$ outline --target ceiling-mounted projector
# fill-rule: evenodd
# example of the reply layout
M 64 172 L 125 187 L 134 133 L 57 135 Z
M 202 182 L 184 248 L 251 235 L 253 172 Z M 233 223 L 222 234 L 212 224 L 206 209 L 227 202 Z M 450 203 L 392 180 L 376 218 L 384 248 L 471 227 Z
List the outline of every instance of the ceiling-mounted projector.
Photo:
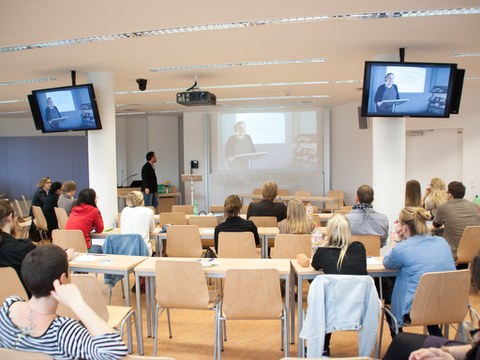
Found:
M 211 93 L 207 91 L 187 91 L 181 92 L 176 94 L 177 103 L 186 106 L 201 106 L 216 105 L 216 95 Z
M 201 91 L 199 87 L 197 87 L 197 79 L 195 74 L 194 84 L 184 92 L 181 92 L 176 94 L 177 103 L 186 106 L 203 106 L 216 105 L 216 95 L 211 93 L 207 91 Z

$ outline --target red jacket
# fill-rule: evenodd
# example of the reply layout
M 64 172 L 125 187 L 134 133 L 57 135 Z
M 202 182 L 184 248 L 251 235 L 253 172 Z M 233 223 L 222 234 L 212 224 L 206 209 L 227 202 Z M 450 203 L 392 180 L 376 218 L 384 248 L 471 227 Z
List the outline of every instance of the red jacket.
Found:
M 65 229 L 70 230 L 81 230 L 83 233 L 88 250 L 91 246 L 90 233 L 94 230 L 97 232 L 103 232 L 104 228 L 103 220 L 99 211 L 98 208 L 82 203 L 81 205 L 73 207 L 70 215 L 66 224 Z

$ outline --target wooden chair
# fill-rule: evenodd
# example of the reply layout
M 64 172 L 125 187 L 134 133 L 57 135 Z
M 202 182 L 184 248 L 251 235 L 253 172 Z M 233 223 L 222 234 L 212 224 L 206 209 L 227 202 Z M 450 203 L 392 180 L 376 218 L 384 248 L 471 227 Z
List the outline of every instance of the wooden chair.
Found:
M 81 230 L 57 230 L 52 230 L 52 243 L 64 249 L 73 248 L 75 252 L 82 253 L 86 253 L 88 250 L 85 241 L 83 233 Z
M 469 269 L 452 271 L 424 273 L 421 277 L 411 305 L 410 314 L 411 323 L 402 326 L 425 326 L 435 324 L 446 325 L 445 335 L 448 339 L 448 324 L 459 324 L 459 328 L 464 320 L 468 310 L 471 274 Z M 383 316 L 384 318 L 387 311 L 396 325 L 393 326 L 398 334 L 398 326 L 395 318 L 388 308 L 384 307 Z M 380 350 L 383 330 L 383 320 L 380 327 L 379 348 Z
M 161 212 L 159 218 L 159 226 L 163 226 L 168 224 L 173 225 L 187 225 L 187 220 L 184 212 Z
M 214 228 L 218 225 L 218 221 L 217 217 L 213 216 L 191 216 L 187 219 L 189 225 L 196 225 L 200 228 Z
M 28 296 L 24 287 L 16 271 L 11 267 L 0 267 L 0 277 L 2 280 L 2 286 L 0 286 L 0 303 L 4 302 L 6 298 L 13 295 L 17 295 L 26 300 L 28 300 Z
M 32 210 L 34 219 L 34 223 L 39 233 L 41 239 L 46 240 L 48 239 L 48 227 L 47 222 L 42 209 L 38 206 L 32 206 Z
M 23 209 L 25 210 L 24 214 L 28 214 L 30 213 L 30 209 L 29 200 L 28 202 L 23 194 L 20 196 L 22 196 L 22 200 L 25 208 Z
M 201 262 L 194 261 L 180 261 L 160 260 L 155 263 L 155 282 L 157 290 L 155 295 L 157 304 L 154 321 L 154 357 L 157 353 L 158 329 L 158 318 L 165 309 L 167 310 L 167 318 L 170 338 L 172 338 L 170 315 L 169 309 L 194 309 L 215 310 L 220 297 L 217 291 L 209 291 Z M 214 357 L 216 347 L 214 347 Z
M 301 253 L 305 254 L 309 257 L 311 253 L 311 234 L 277 234 L 275 237 L 275 241 L 274 246 L 271 250 L 270 254 L 271 258 L 280 259 L 296 259 L 297 255 Z
M 37 352 L 23 351 L 9 349 L 3 348 L 0 347 L 0 359 L 11 360 L 52 360 L 52 358 L 45 354 Z
M 211 205 L 209 209 L 210 213 L 215 214 L 215 213 L 219 213 L 224 214 L 224 206 L 222 205 Z
M 137 347 L 142 341 L 139 332 L 139 326 L 142 325 L 137 323 L 135 310 L 129 306 L 113 306 L 107 305 L 106 301 L 103 295 L 100 283 L 94 276 L 87 274 L 70 274 L 70 281 L 78 287 L 86 303 L 103 319 L 113 328 L 123 336 L 126 329 L 125 325 L 135 324 L 135 330 L 137 338 Z M 60 303 L 57 309 L 57 314 L 61 316 L 65 316 L 79 320 L 78 316 L 69 308 Z M 129 331 L 128 344 L 129 353 L 131 353 L 133 346 L 130 332 Z
M 349 210 L 351 211 L 353 207 L 352 205 L 345 205 L 341 207 L 341 210 Z
M 278 197 L 287 196 L 291 195 L 290 194 L 289 190 L 287 189 L 278 189 Z
M 467 263 L 471 263 L 473 259 L 480 251 L 480 226 L 467 226 L 464 230 L 458 246 L 457 253 L 457 257 L 456 264 Z
M 259 254 L 256 247 L 254 236 L 252 232 L 220 232 L 218 239 L 218 258 L 258 258 Z
M 327 197 L 336 197 L 339 199 L 338 200 L 334 202 L 334 209 L 330 208 L 330 204 L 325 204 L 325 206 L 323 210 L 325 212 L 332 212 L 336 209 L 340 209 L 343 205 L 344 199 L 344 195 L 343 191 L 339 190 L 329 190 Z
M 222 300 L 217 308 L 216 317 L 216 328 L 215 333 L 217 337 L 216 341 L 218 358 L 221 359 L 221 351 L 223 348 L 223 342 L 221 322 L 228 320 L 281 320 L 282 328 L 281 334 L 282 334 L 281 348 L 285 350 L 285 356 L 289 355 L 287 351 L 287 315 L 282 300 L 278 270 L 274 269 L 229 269 L 226 274 L 223 296 Z
M 166 252 L 169 257 L 192 257 L 197 258 L 202 256 L 203 252 L 201 239 L 198 226 L 194 225 L 172 225 L 167 227 L 167 231 Z
M 352 235 L 351 238 L 351 242 L 356 241 L 363 243 L 366 250 L 366 255 L 369 256 L 380 256 L 380 236 L 378 235 Z
M 248 219 L 251 220 L 257 227 L 278 227 L 277 217 L 273 216 L 252 216 Z
M 182 212 L 189 215 L 193 215 L 194 213 L 194 206 L 192 205 L 172 205 L 171 210 L 171 212 Z
M 242 205 L 242 209 L 241 207 L 240 213 L 245 214 L 247 214 L 249 205 L 247 204 Z
M 22 209 L 18 200 L 16 199 L 15 198 L 12 202 L 12 205 L 13 207 L 17 218 L 19 218 L 20 222 L 25 222 L 30 221 L 31 223 L 32 217 L 27 215 L 29 214 L 28 213 L 24 213 Z
M 311 192 L 310 191 L 302 190 L 297 190 L 296 192 L 295 190 L 294 196 L 299 197 L 307 197 L 311 196 Z
M 58 224 L 58 228 L 61 230 L 65 230 L 65 226 L 68 220 L 68 216 L 66 210 L 63 208 L 58 207 L 54 207 L 54 209 Z
M 15 225 L 17 229 L 17 233 L 18 233 L 20 238 L 24 238 L 25 239 L 29 237 L 29 232 L 31 225 L 31 220 L 27 221 L 23 221 L 23 223 L 18 216 L 15 220 Z

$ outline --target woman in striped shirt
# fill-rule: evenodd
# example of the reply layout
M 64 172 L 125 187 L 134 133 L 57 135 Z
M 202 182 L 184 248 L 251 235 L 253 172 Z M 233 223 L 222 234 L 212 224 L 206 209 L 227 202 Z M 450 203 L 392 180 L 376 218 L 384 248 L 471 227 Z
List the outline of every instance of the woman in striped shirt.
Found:
M 31 299 L 26 301 L 17 296 L 7 297 L 0 310 L 0 347 L 11 349 L 44 353 L 56 359 L 120 359 L 127 355 L 127 349 L 119 335 L 85 303 L 78 288 L 72 284 L 68 284 L 68 261 L 66 252 L 58 246 L 52 245 L 45 245 L 31 251 L 25 258 L 22 264 L 22 277 L 26 286 L 33 295 Z M 59 302 L 71 308 L 80 319 L 82 323 L 69 318 L 56 316 L 56 311 Z

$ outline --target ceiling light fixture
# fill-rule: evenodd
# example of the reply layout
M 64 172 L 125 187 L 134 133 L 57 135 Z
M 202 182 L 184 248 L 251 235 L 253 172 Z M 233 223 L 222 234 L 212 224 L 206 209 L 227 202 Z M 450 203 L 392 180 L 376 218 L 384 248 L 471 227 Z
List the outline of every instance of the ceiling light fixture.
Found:
M 465 52 L 463 53 L 455 53 L 450 56 L 454 57 L 476 57 L 480 56 L 480 52 Z
M 50 77 L 45 77 L 47 78 L 28 79 L 21 80 L 7 81 L 0 82 L 0 86 L 15 85 L 25 84 L 30 83 L 35 83 L 40 82 L 51 81 L 56 80 L 56 78 Z

